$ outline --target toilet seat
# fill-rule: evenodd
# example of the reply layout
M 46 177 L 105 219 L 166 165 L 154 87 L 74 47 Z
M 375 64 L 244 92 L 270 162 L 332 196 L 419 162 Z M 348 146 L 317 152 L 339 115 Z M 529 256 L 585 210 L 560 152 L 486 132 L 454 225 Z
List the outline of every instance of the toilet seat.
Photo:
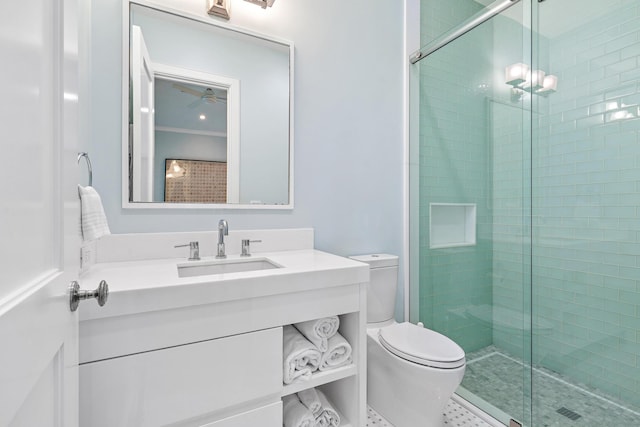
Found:
M 439 333 L 407 322 L 390 325 L 379 330 L 379 341 L 388 351 L 405 360 L 433 368 L 448 369 L 459 368 L 465 364 L 465 355 L 464 350 L 449 338 Z

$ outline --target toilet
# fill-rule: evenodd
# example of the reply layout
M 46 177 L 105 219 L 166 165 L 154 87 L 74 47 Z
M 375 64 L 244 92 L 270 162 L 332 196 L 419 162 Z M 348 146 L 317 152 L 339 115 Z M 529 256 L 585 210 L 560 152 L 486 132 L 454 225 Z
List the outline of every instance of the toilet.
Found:
M 370 285 L 368 289 L 367 308 L 367 399 L 369 406 L 396 427 L 440 427 L 444 425 L 443 413 L 448 401 L 462 380 L 465 372 L 465 354 L 463 349 L 453 341 L 442 334 L 407 322 L 397 323 L 394 319 L 398 270 L 398 256 L 384 254 L 375 254 L 350 257 L 355 260 L 370 264 Z

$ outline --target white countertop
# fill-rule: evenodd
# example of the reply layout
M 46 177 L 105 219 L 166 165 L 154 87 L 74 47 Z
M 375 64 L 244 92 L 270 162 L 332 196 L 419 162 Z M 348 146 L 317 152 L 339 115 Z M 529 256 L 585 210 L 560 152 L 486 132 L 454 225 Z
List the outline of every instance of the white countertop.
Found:
M 126 262 L 108 262 L 95 264 L 79 278 L 82 289 L 94 289 L 101 280 L 106 280 L 109 286 L 109 298 L 105 306 L 99 307 L 94 301 L 85 301 L 80 306 L 79 312 L 81 321 L 190 306 L 273 295 L 369 282 L 369 265 L 313 249 L 253 253 L 253 258 L 266 258 L 284 267 L 274 269 L 179 278 L 177 266 L 188 263 L 185 257 L 165 259 L 142 260 Z M 198 262 L 215 261 L 214 256 L 205 256 Z M 227 260 L 242 259 L 239 255 L 228 255 Z

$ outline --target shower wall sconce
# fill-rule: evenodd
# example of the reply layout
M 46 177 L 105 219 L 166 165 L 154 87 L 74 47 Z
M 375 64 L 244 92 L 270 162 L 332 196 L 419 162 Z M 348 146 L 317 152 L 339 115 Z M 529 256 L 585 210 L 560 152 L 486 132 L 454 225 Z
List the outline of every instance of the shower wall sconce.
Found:
M 553 75 L 547 75 L 543 70 L 531 70 L 527 64 L 521 63 L 516 63 L 506 67 L 505 72 L 505 82 L 512 87 L 512 99 L 519 101 L 526 92 L 546 96 L 557 90 L 558 80 L 557 76 Z
M 230 0 L 207 0 L 207 13 L 210 15 L 217 16 L 229 20 L 230 18 Z
M 260 6 L 264 9 L 268 8 L 266 7 L 271 7 L 275 1 L 276 0 L 244 0 L 249 2 Z

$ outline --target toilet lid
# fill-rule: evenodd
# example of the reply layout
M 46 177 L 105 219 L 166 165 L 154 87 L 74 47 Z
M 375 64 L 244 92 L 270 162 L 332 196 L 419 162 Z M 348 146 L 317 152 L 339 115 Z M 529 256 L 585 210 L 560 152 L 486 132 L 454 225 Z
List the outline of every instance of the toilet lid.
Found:
M 460 367 L 465 364 L 465 355 L 464 350 L 449 338 L 440 333 L 406 322 L 391 325 L 380 329 L 379 335 L 380 343 L 388 350 L 399 357 L 422 365 L 437 368 L 451 369 Z

